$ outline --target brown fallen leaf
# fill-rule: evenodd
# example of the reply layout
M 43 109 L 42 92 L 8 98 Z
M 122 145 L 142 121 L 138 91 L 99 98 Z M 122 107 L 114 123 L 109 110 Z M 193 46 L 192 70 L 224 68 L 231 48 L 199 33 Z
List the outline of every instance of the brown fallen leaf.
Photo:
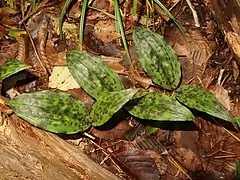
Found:
M 199 157 L 197 157 L 195 153 L 193 153 L 190 149 L 184 148 L 177 148 L 179 149 L 175 149 L 176 155 L 174 157 L 183 167 L 189 171 L 194 172 L 198 172 L 202 170 L 203 170 L 203 166 L 201 161 Z
M 146 89 L 151 85 L 153 85 L 152 80 L 150 78 L 141 76 L 137 71 L 134 71 L 131 75 L 133 79 L 137 81 L 137 83 L 138 83 L 143 87 Z
M 90 133 L 95 136 L 101 139 L 112 140 L 114 140 L 122 138 L 126 132 L 130 129 L 131 129 L 131 125 L 130 127 L 129 122 L 128 120 L 123 120 L 125 121 L 120 122 L 118 125 L 113 128 L 109 130 L 104 131 L 98 130 L 94 128 L 91 129 L 89 133 Z
M 53 41 L 49 40 L 47 40 L 46 45 L 46 54 L 49 61 L 52 66 L 63 66 L 67 64 L 66 61 L 66 52 L 60 52 L 58 53 L 54 47 L 54 45 Z
M 226 40 L 228 43 L 228 44 L 232 50 L 233 52 L 236 56 L 239 62 L 240 60 L 240 35 L 234 32 L 227 32 L 225 35 Z
M 234 60 L 232 60 L 233 74 L 233 76 L 236 83 L 240 73 L 240 68 L 238 66 L 237 62 Z
M 94 33 L 98 39 L 102 40 L 104 42 L 111 42 L 116 39 L 121 37 L 120 33 L 117 33 L 116 30 L 115 23 L 112 21 L 100 20 L 102 21 L 97 22 L 94 26 Z
M 213 93 L 218 101 L 228 110 L 232 109 L 231 108 L 231 101 L 227 90 L 225 89 L 224 88 L 222 85 L 217 84 L 213 86 L 210 86 L 212 87 L 208 90 Z
M 118 154 L 114 154 L 116 158 L 122 162 L 125 166 L 129 168 L 129 170 L 135 174 L 139 180 L 142 180 L 153 179 L 151 180 L 160 179 L 162 174 L 163 175 L 164 175 L 167 169 L 167 165 L 164 161 L 164 160 L 160 155 L 153 151 L 146 150 L 142 150 L 135 148 L 127 148 L 122 151 L 117 153 Z M 155 162 L 158 162 L 161 168 L 161 172 L 160 172 L 158 167 Z

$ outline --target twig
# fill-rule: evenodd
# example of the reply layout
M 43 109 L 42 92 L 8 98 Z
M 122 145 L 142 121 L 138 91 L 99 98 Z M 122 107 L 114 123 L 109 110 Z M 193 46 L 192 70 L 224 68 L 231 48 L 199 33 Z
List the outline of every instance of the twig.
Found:
M 190 1 L 191 0 L 186 0 L 187 3 L 189 7 L 192 12 L 195 24 L 196 27 L 200 27 L 199 19 L 198 18 L 197 13 Z
M 44 72 L 47 72 L 46 68 L 44 66 L 40 58 L 35 45 L 30 33 L 28 29 L 24 23 L 24 25 L 25 29 L 28 35 L 33 47 L 35 53 L 38 60 L 40 64 L 44 70 Z

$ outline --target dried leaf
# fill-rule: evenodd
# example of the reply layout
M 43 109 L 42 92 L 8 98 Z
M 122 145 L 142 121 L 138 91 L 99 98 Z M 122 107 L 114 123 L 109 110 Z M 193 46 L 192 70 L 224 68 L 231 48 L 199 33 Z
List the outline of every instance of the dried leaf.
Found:
M 111 42 L 116 39 L 121 37 L 120 33 L 118 33 L 116 32 L 116 28 L 114 22 L 112 21 L 101 20 L 97 22 L 94 26 L 94 33 L 98 39 L 102 40 L 104 42 Z
M 98 99 L 102 94 L 103 96 L 106 92 L 110 92 L 117 91 L 125 89 L 124 88 L 123 84 L 117 74 L 104 62 L 100 59 L 96 57 L 92 56 L 89 55 L 85 52 L 75 50 L 73 51 L 72 51 L 67 54 L 68 64 L 69 71 L 70 71 L 72 75 L 83 89 L 89 94 L 96 99 Z
M 14 99 L 9 101 L 9 106 L 13 109 L 16 114 L 33 125 L 48 131 L 56 133 L 72 134 L 77 132 L 86 130 L 90 125 L 90 121 L 88 112 L 86 108 L 78 101 L 67 93 L 59 93 L 51 91 L 40 91 L 42 92 L 28 93 L 18 96 Z
M 182 166 L 186 169 L 191 172 L 199 172 L 203 170 L 203 168 L 202 163 L 200 159 L 191 149 L 187 148 L 177 148 L 173 151 L 175 152 L 174 157 L 180 164 Z
M 55 88 L 64 91 L 66 91 L 70 89 L 80 88 L 79 84 L 76 81 L 72 76 L 67 67 L 65 66 L 55 66 L 53 69 L 51 76 L 49 78 L 49 87 L 51 88 Z
M 213 86 L 209 91 L 214 94 L 214 95 L 218 101 L 219 102 L 228 110 L 232 109 L 231 108 L 231 102 L 228 91 L 225 89 L 224 88 L 222 85 L 217 84 Z
M 164 94 L 156 92 L 152 92 L 154 93 L 149 93 L 143 97 L 136 101 L 132 101 L 126 105 L 126 110 L 131 114 L 136 117 L 143 119 L 155 120 L 166 121 L 183 121 L 194 120 L 195 118 L 191 112 L 190 110 L 183 106 L 177 101 L 176 100 L 171 98 Z
M 213 94 L 201 88 L 195 86 L 185 85 L 186 86 L 182 86 L 175 92 L 177 92 L 176 97 L 181 103 L 189 107 L 206 113 L 218 118 L 231 122 L 232 120 L 229 113 L 216 99 Z
M 178 85 L 180 81 L 181 75 L 181 65 L 179 60 L 177 56 L 171 46 L 166 42 L 162 36 L 147 29 L 141 28 L 134 28 L 133 31 L 133 38 L 135 46 L 136 53 L 140 59 L 141 65 L 148 75 L 152 78 L 153 82 L 157 84 L 166 89 L 171 90 L 175 89 Z
M 94 121 L 93 124 L 94 126 L 98 126 L 102 125 L 110 119 L 114 113 L 115 113 L 125 105 L 134 95 L 139 90 L 137 89 L 128 89 L 120 91 L 106 93 L 99 97 L 95 103 L 94 104 L 91 111 L 90 116 Z
M 0 72 L 0 80 L 2 80 L 12 75 L 17 73 L 17 72 L 21 71 L 30 67 L 30 66 L 27 65 L 18 60 L 14 59 L 10 60 L 9 60 L 5 62 L 5 64 L 1 67 Z
M 16 14 L 16 11 L 14 9 L 7 7 L 1 7 L 0 10 L 0 14 L 6 15 L 15 14 Z
M 131 129 L 132 128 L 129 124 L 129 120 L 124 120 L 119 123 L 114 127 L 109 130 L 99 130 L 95 128 L 91 128 L 90 132 L 87 132 L 101 139 L 104 139 L 113 141 L 115 140 L 124 138 L 125 133 Z
M 161 168 L 167 170 L 167 165 L 164 161 L 162 157 L 155 152 L 153 151 L 145 150 L 141 150 L 134 148 L 129 148 L 115 155 L 117 159 L 119 159 L 125 166 L 129 168 L 129 170 L 135 174 L 139 180 L 145 180 L 147 179 L 151 180 L 160 179 L 161 175 L 163 175 L 159 170 L 157 163 L 158 163 L 164 168 Z

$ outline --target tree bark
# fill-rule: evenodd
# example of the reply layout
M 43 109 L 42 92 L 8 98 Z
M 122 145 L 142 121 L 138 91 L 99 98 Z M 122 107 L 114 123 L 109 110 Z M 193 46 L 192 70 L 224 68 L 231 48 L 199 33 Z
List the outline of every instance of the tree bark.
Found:
M 0 140 L 0 179 L 9 180 L 15 179 L 20 180 L 24 179 L 41 180 L 45 179 L 48 180 L 55 180 L 96 179 L 118 180 L 119 178 L 110 172 L 103 168 L 98 164 L 94 162 L 85 155 L 83 151 L 53 134 L 34 127 L 14 115 L 8 117 L 5 113 L 1 113 Z

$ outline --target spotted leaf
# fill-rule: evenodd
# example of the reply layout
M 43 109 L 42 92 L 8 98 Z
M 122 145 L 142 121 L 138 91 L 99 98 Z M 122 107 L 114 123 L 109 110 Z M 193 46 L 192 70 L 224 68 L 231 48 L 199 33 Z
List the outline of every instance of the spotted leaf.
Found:
M 178 85 L 180 81 L 181 75 L 181 67 L 180 62 L 177 56 L 171 46 L 166 42 L 162 36 L 147 29 L 143 28 L 133 28 L 133 37 L 135 49 L 138 56 L 141 64 L 143 68 L 153 81 L 155 83 L 166 89 L 171 90 L 175 89 Z
M 99 97 L 95 103 L 94 104 L 91 111 L 90 115 L 94 122 L 93 123 L 94 126 L 99 126 L 103 124 L 109 120 L 112 116 L 115 113 L 125 105 L 134 95 L 138 90 L 136 89 L 127 89 L 125 90 L 107 93 Z
M 17 73 L 17 72 L 21 71 L 30 67 L 31 66 L 29 66 L 18 60 L 14 59 L 10 60 L 7 60 L 1 68 L 0 71 L 0 80 L 2 80 L 12 75 Z
M 191 108 L 201 111 L 218 118 L 228 121 L 232 121 L 231 115 L 229 113 L 216 99 L 213 94 L 201 88 L 195 86 L 185 85 L 186 86 L 181 86 L 176 92 L 176 98 L 183 104 Z
M 86 130 L 90 125 L 90 121 L 88 112 L 86 108 L 78 101 L 75 98 L 68 94 L 60 92 L 60 93 L 55 92 L 51 91 L 40 91 L 42 92 L 29 93 L 23 94 L 9 101 L 8 105 L 9 104 L 16 114 L 33 125 L 48 131 L 56 133 L 72 134 L 77 132 Z
M 100 59 L 96 57 L 88 55 L 87 53 L 82 51 L 75 50 L 70 52 L 67 55 L 68 63 L 68 67 L 73 77 L 86 92 L 96 99 L 106 92 L 110 92 L 117 91 L 125 89 L 124 88 L 123 84 L 117 74 L 104 62 Z
M 180 104 L 179 102 L 172 98 L 164 94 L 157 92 L 152 92 L 137 100 L 129 102 L 125 107 L 126 110 L 131 114 L 136 117 L 143 119 L 155 120 L 164 121 L 183 121 L 194 120 L 195 118 L 191 112 L 190 110 Z

